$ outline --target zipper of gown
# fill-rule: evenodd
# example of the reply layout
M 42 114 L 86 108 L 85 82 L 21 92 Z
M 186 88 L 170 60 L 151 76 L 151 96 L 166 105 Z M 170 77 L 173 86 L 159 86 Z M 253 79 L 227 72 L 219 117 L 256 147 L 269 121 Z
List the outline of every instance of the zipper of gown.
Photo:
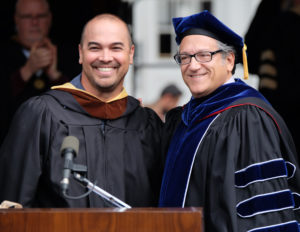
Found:
M 102 149 L 104 160 L 104 180 L 107 180 L 107 162 L 106 164 L 107 160 L 105 146 L 106 132 L 106 128 L 107 122 L 106 120 L 102 120 L 102 122 L 100 126 L 101 131 L 103 138 L 103 144 Z M 104 181 L 103 186 L 105 191 L 107 191 L 107 186 L 108 188 L 106 181 Z M 107 202 L 105 200 L 103 201 L 106 202 L 107 205 Z
M 101 126 L 101 131 L 104 139 L 105 141 L 105 134 L 106 124 L 106 120 L 103 120 Z

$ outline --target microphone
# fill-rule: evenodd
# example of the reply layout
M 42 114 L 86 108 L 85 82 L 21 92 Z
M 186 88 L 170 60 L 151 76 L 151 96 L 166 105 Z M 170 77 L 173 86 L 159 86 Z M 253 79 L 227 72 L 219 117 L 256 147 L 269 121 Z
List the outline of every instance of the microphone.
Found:
M 71 172 L 73 164 L 73 157 L 76 157 L 77 154 L 79 149 L 79 141 L 76 137 L 72 136 L 68 136 L 64 138 L 60 151 L 61 152 L 61 156 L 64 157 L 65 161 L 64 159 L 63 179 L 61 181 L 61 188 L 64 194 L 66 194 L 68 189 L 69 183 L 69 179 Z

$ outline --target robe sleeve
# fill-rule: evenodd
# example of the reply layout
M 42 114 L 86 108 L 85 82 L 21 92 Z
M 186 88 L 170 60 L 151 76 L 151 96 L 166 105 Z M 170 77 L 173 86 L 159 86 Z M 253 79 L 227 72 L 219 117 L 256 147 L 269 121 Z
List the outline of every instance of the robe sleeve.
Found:
M 9 131 L 1 147 L 0 154 L 0 201 L 8 200 L 20 203 L 25 207 L 30 207 L 34 198 L 39 180 L 39 179 L 42 174 L 42 167 L 48 150 L 49 142 L 49 134 L 51 123 L 51 117 L 47 113 L 45 104 L 40 97 L 35 97 L 21 105 L 15 115 Z
M 145 136 L 143 136 L 143 141 L 142 141 L 144 149 L 149 151 L 144 153 L 149 154 L 146 164 L 147 162 L 148 167 L 152 191 L 154 202 L 153 206 L 157 206 L 158 202 L 160 189 L 163 170 L 163 156 L 161 152 L 161 148 L 162 132 L 163 123 L 157 115 L 152 109 L 145 107 L 148 115 L 148 119 L 147 126 L 145 129 Z
M 166 116 L 166 121 L 163 126 L 162 135 L 162 142 L 161 146 L 162 150 L 161 152 L 163 156 L 164 161 L 165 161 L 168 151 L 169 146 L 174 133 L 181 120 L 182 108 L 183 107 L 176 107 L 168 112 Z
M 206 227 L 209 231 L 226 231 L 231 232 L 250 231 L 266 231 L 258 229 L 273 227 L 274 225 L 285 226 L 290 222 L 296 227 L 296 223 L 295 219 L 299 218 L 300 211 L 296 209 L 298 205 L 290 206 L 294 193 L 299 194 L 300 186 L 300 182 L 299 169 L 294 149 L 281 139 L 280 133 L 289 133 L 269 115 L 259 108 L 251 106 L 243 106 L 242 108 L 229 110 L 224 116 L 220 117 L 218 122 L 209 130 L 207 135 L 203 141 L 203 147 L 199 152 L 197 156 L 203 156 L 208 155 L 207 166 L 202 164 L 207 170 L 206 184 L 201 186 L 206 189 L 204 194 L 205 198 L 204 204 Z M 284 176 L 277 172 L 280 169 L 273 165 L 275 161 L 282 161 L 287 167 L 290 166 L 292 171 Z M 251 177 L 251 168 L 254 167 L 263 172 L 255 171 Z M 271 165 L 268 169 L 266 164 Z M 242 183 L 238 182 L 240 177 Z M 290 231 L 284 229 L 280 231 Z M 197 174 L 197 170 L 193 175 Z

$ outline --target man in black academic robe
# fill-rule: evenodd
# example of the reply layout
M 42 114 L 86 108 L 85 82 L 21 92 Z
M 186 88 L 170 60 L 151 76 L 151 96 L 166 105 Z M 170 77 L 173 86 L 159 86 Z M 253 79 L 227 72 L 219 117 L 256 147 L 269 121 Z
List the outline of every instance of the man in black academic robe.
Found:
M 87 167 L 87 172 L 83 172 L 84 176 L 99 187 L 133 207 L 157 206 L 162 172 L 160 150 L 160 135 L 162 122 L 152 109 L 141 107 L 140 102 L 127 94 L 123 86 L 124 77 L 128 70 L 129 64 L 133 62 L 134 45 L 132 43 L 127 26 L 123 21 L 114 15 L 104 14 L 95 17 L 86 24 L 79 49 L 81 63 L 83 67 L 83 72 L 71 81 L 39 96 L 31 98 L 20 107 L 16 114 L 9 132 L 0 151 L 0 201 L 8 200 L 20 203 L 26 207 L 102 207 L 113 206 L 94 193 L 89 194 L 87 198 L 70 199 L 63 194 L 60 183 L 63 178 L 64 159 L 61 155 L 60 148 L 65 137 L 70 135 L 79 138 L 79 151 L 73 162 Z M 77 197 L 85 193 L 87 189 L 71 177 L 66 196 Z

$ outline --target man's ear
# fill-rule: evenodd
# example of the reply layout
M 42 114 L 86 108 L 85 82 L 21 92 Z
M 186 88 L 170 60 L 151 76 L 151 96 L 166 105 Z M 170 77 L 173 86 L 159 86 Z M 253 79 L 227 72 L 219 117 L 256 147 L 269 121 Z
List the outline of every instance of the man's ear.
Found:
M 232 72 L 235 62 L 235 57 L 234 53 L 229 53 L 228 55 L 227 53 L 226 60 L 227 70 L 231 72 Z
M 130 55 L 129 53 L 130 57 L 130 64 L 134 64 L 133 63 L 134 58 L 135 46 L 132 44 L 130 48 Z
M 79 64 L 82 64 L 82 49 L 81 44 L 78 45 L 79 59 Z

